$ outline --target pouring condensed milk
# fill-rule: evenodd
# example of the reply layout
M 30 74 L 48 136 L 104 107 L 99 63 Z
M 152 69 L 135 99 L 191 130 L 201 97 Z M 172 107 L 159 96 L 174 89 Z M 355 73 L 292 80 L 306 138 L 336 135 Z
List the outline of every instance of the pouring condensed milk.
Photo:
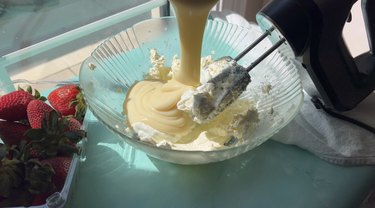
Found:
M 129 124 L 131 125 L 138 122 L 141 122 L 159 131 L 171 136 L 177 140 L 182 137 L 190 133 L 196 125 L 193 121 L 191 117 L 181 110 L 177 109 L 177 104 L 185 91 L 192 89 L 200 85 L 200 72 L 201 50 L 204 30 L 207 18 L 210 10 L 216 4 L 218 0 L 170 0 L 175 10 L 178 23 L 181 53 L 181 61 L 180 70 L 175 73 L 172 79 L 166 82 L 158 80 L 144 80 L 137 83 L 131 88 L 124 103 L 124 111 L 127 115 Z

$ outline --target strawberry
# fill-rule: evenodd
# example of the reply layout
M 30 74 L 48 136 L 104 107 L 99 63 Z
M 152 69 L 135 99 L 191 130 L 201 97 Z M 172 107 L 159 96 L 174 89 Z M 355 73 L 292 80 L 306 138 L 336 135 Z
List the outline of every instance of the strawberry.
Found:
M 11 148 L 4 144 L 0 144 L 0 207 L 26 206 L 31 199 L 30 195 L 27 190 L 26 183 L 24 183 L 25 173 L 25 163 L 20 160 L 20 155 L 18 151 L 12 147 Z M 45 174 L 44 179 L 45 181 Z
M 52 194 L 50 193 L 45 193 L 41 194 L 35 195 L 33 200 L 31 204 L 31 206 L 37 206 L 42 205 L 46 203 L 46 199 Z
M 0 97 L 0 119 L 6 120 L 9 121 L 17 121 L 28 118 L 27 117 L 27 111 L 26 113 L 27 106 L 34 98 L 30 93 L 23 91 L 16 91 L 9 93 Z
M 18 145 L 19 144 L 21 140 L 27 140 L 27 137 L 23 135 L 29 128 L 30 130 L 30 126 L 19 123 L 6 121 L 0 121 L 0 137 L 3 142 L 9 146 L 16 145 Z
M 18 91 L 25 91 L 31 94 L 34 98 L 35 99 L 44 101 L 48 100 L 43 96 L 42 96 L 38 90 L 34 89 L 29 85 L 25 88 L 27 89 L 25 89 L 19 86 L 17 88 Z
M 48 119 L 48 117 L 51 111 L 53 111 L 53 108 L 47 104 L 40 100 L 33 100 L 28 104 L 27 109 L 27 115 L 29 123 L 32 128 L 41 128 L 42 126 L 42 122 L 45 114 L 46 115 Z
M 75 132 L 80 130 L 81 128 L 81 124 L 77 119 L 73 118 L 70 118 L 68 119 L 69 123 L 69 131 L 75 131 Z
M 55 173 L 53 177 L 52 176 L 52 180 L 56 187 L 60 192 L 63 187 L 69 170 L 69 169 L 72 159 L 71 157 L 53 157 L 41 161 L 42 164 L 50 164 L 52 167 Z
M 57 110 L 61 115 L 66 116 L 72 115 L 76 116 L 77 114 L 81 114 L 81 111 L 86 110 L 82 95 L 78 86 L 74 84 L 68 84 L 70 85 L 65 85 L 58 88 L 54 90 L 49 94 L 47 98 L 53 108 Z
M 75 144 L 79 142 L 82 138 L 86 136 L 86 132 L 78 129 L 73 131 L 69 130 L 70 123 L 67 117 L 60 118 L 58 113 L 54 110 L 52 110 L 47 117 L 43 117 L 41 122 L 42 122 L 41 128 L 33 128 L 28 130 L 25 134 L 31 140 L 24 149 L 25 157 L 27 158 L 29 157 L 43 159 L 60 155 L 70 155 L 70 156 L 74 153 L 79 153 L 79 149 Z

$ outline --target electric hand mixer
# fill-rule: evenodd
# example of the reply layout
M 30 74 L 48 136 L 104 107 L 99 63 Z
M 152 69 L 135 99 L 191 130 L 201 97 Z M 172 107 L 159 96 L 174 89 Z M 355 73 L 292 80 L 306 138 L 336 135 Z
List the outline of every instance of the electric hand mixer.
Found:
M 370 10 L 375 11 L 375 1 L 369 0 L 362 0 L 362 8 L 370 47 L 369 51 L 353 59 L 343 39 L 342 34 L 345 22 L 350 20 L 350 11 L 353 5 L 357 0 L 272 0 L 257 14 L 258 25 L 266 32 L 251 45 L 235 58 L 224 57 L 229 64 L 224 71 L 208 82 L 213 85 L 212 95 L 202 94 L 195 95 L 194 102 L 193 114 L 201 120 L 209 120 L 217 115 L 237 98 L 246 87 L 250 80 L 248 72 L 276 49 L 283 45 L 289 46 L 297 59 L 300 59 L 307 72 L 302 79 L 304 88 L 311 96 L 316 97 L 324 103 L 327 108 L 337 111 L 345 111 L 353 109 L 375 89 L 375 58 L 372 47 L 375 39 L 375 14 L 371 15 Z M 246 68 L 237 64 L 238 60 L 267 36 L 273 42 L 273 46 Z

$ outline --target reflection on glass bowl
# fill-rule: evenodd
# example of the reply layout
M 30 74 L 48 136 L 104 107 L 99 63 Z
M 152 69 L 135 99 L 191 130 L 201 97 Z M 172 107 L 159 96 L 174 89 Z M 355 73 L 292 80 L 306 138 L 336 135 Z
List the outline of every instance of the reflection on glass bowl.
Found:
M 82 64 L 79 78 L 81 87 L 84 93 L 87 104 L 97 119 L 131 145 L 158 159 L 181 164 L 202 164 L 221 161 L 234 157 L 254 148 L 264 142 L 292 120 L 300 108 L 303 97 L 302 89 L 296 65 L 286 57 L 276 51 L 250 72 L 252 81 L 242 96 L 255 102 L 259 114 L 260 120 L 250 138 L 246 138 L 244 142 L 239 145 L 218 150 L 208 151 L 186 151 L 166 149 L 141 141 L 127 131 L 126 117 L 123 113 L 123 103 L 128 90 L 135 82 L 143 79 L 144 75 L 148 73 L 150 67 L 149 54 L 150 49 L 156 48 L 170 64 L 174 55 L 179 54 L 179 42 L 176 18 L 170 17 L 144 21 L 104 41 Z M 225 56 L 235 56 L 261 35 L 257 27 L 245 28 L 219 21 L 208 21 L 206 27 L 202 49 L 202 57 L 210 55 L 215 59 Z M 264 41 L 251 52 L 241 59 L 240 64 L 247 66 L 270 46 L 270 42 Z

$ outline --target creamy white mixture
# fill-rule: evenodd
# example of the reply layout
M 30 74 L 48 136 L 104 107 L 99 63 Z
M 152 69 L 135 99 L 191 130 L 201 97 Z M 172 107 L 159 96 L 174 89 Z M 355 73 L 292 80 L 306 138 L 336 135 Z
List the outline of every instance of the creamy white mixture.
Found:
M 159 147 L 192 151 L 196 150 L 203 151 L 208 151 L 218 149 L 225 148 L 230 139 L 239 143 L 244 139 L 249 137 L 259 121 L 257 112 L 252 102 L 248 100 L 238 99 L 217 117 L 207 123 L 201 124 L 202 122 L 193 117 L 192 119 L 196 124 L 189 134 L 179 137 L 171 136 L 157 130 L 142 122 L 137 122 L 132 124 L 132 128 L 141 140 L 147 142 L 152 143 Z M 182 95 L 180 100 L 177 104 L 177 109 L 184 111 L 191 115 L 193 99 L 193 95 L 202 91 L 209 92 L 211 89 L 207 81 L 211 79 L 218 74 L 228 63 L 211 64 L 213 61 L 211 56 L 201 58 L 201 70 L 200 79 L 201 85 L 194 90 L 188 90 Z M 149 72 L 146 76 L 146 79 L 153 79 L 165 81 L 172 79 L 173 75 L 179 70 L 180 62 L 179 58 L 175 56 L 170 67 L 166 66 L 166 62 L 163 56 L 159 55 L 155 49 L 152 49 L 150 53 L 150 59 L 152 66 Z

